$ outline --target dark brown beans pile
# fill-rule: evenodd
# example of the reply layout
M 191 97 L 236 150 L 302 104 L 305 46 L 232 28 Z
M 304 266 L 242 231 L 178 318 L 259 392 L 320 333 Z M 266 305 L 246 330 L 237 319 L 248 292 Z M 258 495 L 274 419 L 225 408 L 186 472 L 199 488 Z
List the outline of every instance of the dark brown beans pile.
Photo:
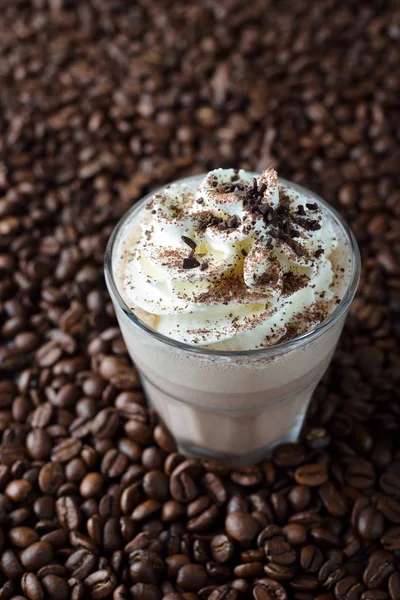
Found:
M 400 155 L 398 105 L 400 82 L 400 20 L 396 2 L 220 0 L 194 3 L 183 0 L 34 0 L 2 2 L 0 30 L 0 600 L 314 600 L 399 600 L 400 596 L 400 361 L 398 351 L 400 332 Z M 363 279 L 332 367 L 317 390 L 302 443 L 278 447 L 270 459 L 255 467 L 230 471 L 211 460 L 189 460 L 177 453 L 173 441 L 153 412 L 147 410 L 136 371 L 129 361 L 103 281 L 102 264 L 105 244 L 119 216 L 148 189 L 183 175 L 223 165 L 257 169 L 273 164 L 281 174 L 321 193 L 342 212 L 357 236 L 363 255 Z

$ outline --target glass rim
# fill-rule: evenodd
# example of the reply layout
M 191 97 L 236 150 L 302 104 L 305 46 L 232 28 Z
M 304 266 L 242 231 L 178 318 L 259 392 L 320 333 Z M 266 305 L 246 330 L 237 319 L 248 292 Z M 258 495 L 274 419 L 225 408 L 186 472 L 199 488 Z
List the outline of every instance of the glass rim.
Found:
M 114 228 L 107 244 L 104 259 L 104 270 L 107 287 L 112 300 L 117 303 L 130 321 L 146 333 L 160 342 L 180 349 L 190 353 L 224 358 L 257 357 L 261 358 L 275 356 L 293 349 L 319 337 L 333 326 L 347 310 L 355 295 L 360 278 L 361 268 L 361 260 L 359 248 L 353 233 L 338 211 L 316 193 L 296 183 L 279 177 L 279 183 L 289 187 L 318 201 L 329 213 L 335 220 L 345 235 L 351 252 L 352 265 L 349 283 L 344 294 L 336 308 L 322 321 L 317 326 L 303 334 L 285 342 L 263 348 L 234 351 L 213 349 L 186 343 L 169 337 L 151 328 L 137 317 L 133 310 L 129 308 L 120 293 L 113 274 L 112 261 L 114 248 L 119 234 L 132 215 L 140 210 L 142 206 L 156 194 L 161 192 L 170 185 L 178 183 L 186 183 L 195 178 L 204 178 L 207 173 L 200 173 L 177 179 L 172 181 L 153 190 L 135 202 L 132 206 L 120 219 Z M 252 175 L 259 176 L 258 172 L 248 172 Z

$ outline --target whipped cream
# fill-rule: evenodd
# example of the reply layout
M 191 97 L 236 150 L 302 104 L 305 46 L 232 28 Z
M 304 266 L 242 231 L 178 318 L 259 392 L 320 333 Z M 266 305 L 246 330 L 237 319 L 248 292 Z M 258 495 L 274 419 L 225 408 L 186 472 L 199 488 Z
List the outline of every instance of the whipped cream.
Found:
M 224 350 L 243 350 L 267 347 L 297 336 L 313 328 L 326 317 L 338 301 L 338 281 L 342 278 L 343 266 L 337 258 L 340 242 L 338 232 L 326 209 L 309 196 L 302 195 L 279 182 L 276 171 L 270 167 L 257 178 L 244 170 L 217 169 L 208 173 L 200 185 L 189 182 L 173 183 L 154 195 L 149 203 L 140 210 L 136 219 L 128 224 L 117 249 L 116 268 L 120 291 L 126 303 L 142 320 L 162 334 L 182 342 Z

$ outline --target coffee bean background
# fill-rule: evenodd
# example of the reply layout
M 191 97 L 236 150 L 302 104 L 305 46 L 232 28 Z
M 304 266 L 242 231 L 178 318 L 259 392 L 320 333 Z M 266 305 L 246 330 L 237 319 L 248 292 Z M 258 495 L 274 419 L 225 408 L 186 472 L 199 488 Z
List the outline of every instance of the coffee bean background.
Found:
M 14 0 L 0 5 L 0 600 L 103 600 L 335 600 L 398 600 L 400 596 L 400 409 L 399 405 L 400 363 L 398 348 L 400 329 L 400 177 L 399 111 L 400 13 L 396 2 L 227 0 L 192 3 L 181 0 Z M 317 191 L 344 215 L 358 238 L 363 258 L 362 281 L 335 358 L 313 401 L 303 441 L 277 448 L 270 460 L 250 468 L 230 471 L 212 460 L 187 460 L 176 452 L 173 439 L 146 407 L 138 376 L 127 355 L 103 281 L 102 264 L 106 242 L 120 215 L 147 191 L 177 177 L 221 166 L 261 169 L 272 164 L 285 176 Z

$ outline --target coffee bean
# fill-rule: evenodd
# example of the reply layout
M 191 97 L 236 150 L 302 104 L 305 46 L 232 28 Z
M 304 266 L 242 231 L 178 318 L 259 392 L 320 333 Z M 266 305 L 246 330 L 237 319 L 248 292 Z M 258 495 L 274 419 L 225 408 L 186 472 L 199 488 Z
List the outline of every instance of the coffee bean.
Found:
M 346 576 L 346 572 L 340 564 L 335 558 L 331 558 L 323 564 L 318 573 L 318 579 L 323 586 L 331 590 L 336 584 L 339 581 Z
M 363 592 L 361 596 L 361 600 L 387 600 L 389 599 L 389 595 L 387 592 L 380 590 L 368 590 Z
M 67 529 L 71 530 L 75 530 L 79 528 L 81 521 L 81 514 L 78 503 L 74 497 L 70 496 L 63 496 L 56 501 L 56 512 L 58 521 L 61 526 Z
M 264 570 L 267 575 L 272 579 L 282 582 L 289 581 L 294 578 L 295 571 L 292 566 L 285 566 L 272 562 L 264 566 Z
M 49 436 L 43 429 L 35 429 L 28 434 L 26 441 L 26 446 L 29 453 L 31 457 L 35 460 L 44 460 L 48 458 L 51 452 L 52 448 L 51 438 Z
M 198 494 L 198 488 L 190 474 L 192 472 L 198 470 L 198 465 L 193 461 L 188 460 L 179 464 L 175 469 L 171 475 L 170 482 L 170 492 L 173 498 L 179 502 L 187 503 L 190 502 L 196 498 Z
M 286 566 L 294 563 L 296 559 L 296 553 L 288 543 L 278 538 L 274 538 L 265 543 L 265 552 L 267 559 L 277 564 Z
M 130 564 L 129 568 L 129 572 L 131 579 L 134 583 L 140 582 L 147 583 L 158 583 L 163 570 L 163 562 L 159 556 L 153 552 L 142 550 L 136 550 L 129 555 L 129 560 Z
M 91 472 L 86 475 L 81 482 L 80 487 L 80 493 L 83 498 L 90 498 L 100 496 L 104 481 L 102 475 L 96 472 Z
M 306 528 L 302 525 L 298 524 L 289 524 L 282 528 L 282 533 L 285 535 L 286 539 L 291 546 L 301 545 L 305 543 L 307 538 L 307 532 Z
M 263 578 L 258 581 L 253 589 L 253 596 L 254 600 L 287 600 L 288 596 L 284 587 L 279 583 L 271 579 Z
M 348 506 L 346 498 L 344 494 L 340 492 L 332 482 L 328 481 L 322 485 L 319 489 L 319 494 L 322 501 L 326 509 L 332 516 L 337 517 L 342 517 L 346 515 L 348 511 Z
M 119 422 L 118 414 L 111 408 L 105 408 L 97 413 L 91 424 L 91 430 L 93 435 L 100 439 L 104 439 L 111 438 L 117 430 Z
M 173 438 L 166 428 L 162 425 L 158 424 L 154 429 L 154 438 L 159 447 L 163 450 L 168 453 L 172 453 L 176 451 L 176 446 L 175 442 Z
M 350 462 L 346 472 L 346 481 L 356 489 L 368 489 L 374 485 L 376 476 L 375 469 L 372 463 L 371 463 L 365 459 L 357 458 Z
M 152 516 L 159 511 L 161 507 L 161 503 L 155 500 L 151 500 L 149 499 L 136 506 L 131 516 L 134 521 L 141 521 L 147 519 Z
M 228 514 L 225 521 L 225 525 L 226 531 L 230 537 L 237 541 L 240 545 L 245 547 L 249 546 L 252 541 L 256 536 L 259 530 L 258 524 L 252 516 L 246 513 L 240 511 L 236 511 Z
M 176 580 L 178 586 L 183 590 L 196 592 L 206 584 L 207 580 L 207 574 L 205 570 L 201 565 L 191 564 L 186 564 L 181 567 L 178 572 Z
M 85 579 L 94 569 L 96 564 L 96 559 L 95 555 L 88 551 L 84 549 L 78 549 L 68 557 L 65 566 L 70 575 L 76 579 L 81 580 Z
M 104 476 L 111 479 L 121 477 L 124 473 L 128 465 L 128 459 L 125 454 L 119 452 L 115 449 L 110 449 L 104 456 L 102 460 L 101 467 L 101 471 Z
M 400 503 L 395 499 L 389 496 L 383 495 L 379 497 L 377 504 L 377 508 L 383 516 L 391 522 L 396 524 L 400 524 Z
M 130 588 L 130 597 L 134 600 L 161 600 L 162 596 L 161 592 L 155 585 L 147 583 L 137 583 Z M 115 595 L 115 591 L 113 597 L 113 599 Z
M 313 545 L 306 545 L 301 549 L 300 558 L 300 563 L 302 568 L 307 572 L 315 573 L 318 572 L 323 562 L 323 557 L 322 553 L 319 548 Z
M 162 501 L 167 499 L 168 495 L 168 482 L 166 477 L 161 471 L 157 470 L 153 470 L 146 473 L 143 479 L 143 488 L 148 497 L 154 500 Z
M 360 512 L 358 516 L 357 527 L 359 535 L 364 539 L 370 541 L 375 540 L 380 538 L 384 531 L 384 519 L 381 513 L 373 506 L 365 506 Z
M 235 589 L 231 588 L 228 586 L 221 586 L 211 592 L 212 593 L 208 596 L 208 600 L 238 600 L 239 592 Z
M 29 527 L 24 526 L 21 526 L 10 529 L 8 534 L 11 543 L 15 546 L 19 548 L 25 548 L 30 545 L 38 541 L 39 537 L 38 533 L 33 529 Z
M 390 496 L 396 496 L 400 495 L 400 474 L 396 473 L 387 472 L 382 474 L 379 480 L 379 485 L 382 491 L 386 494 Z
M 64 471 L 61 464 L 56 462 L 49 462 L 44 465 L 41 469 L 39 475 L 38 482 L 41 489 L 43 493 L 51 495 L 55 494 L 58 490 L 65 480 L 65 476 Z
M 110 596 L 117 586 L 116 583 L 116 579 L 114 575 L 110 570 L 106 569 L 101 569 L 96 571 L 84 579 L 84 583 L 87 588 L 89 588 L 91 596 L 94 600 L 101 600 L 106 597 Z
M 396 572 L 391 575 L 389 579 L 388 585 L 388 589 L 391 600 L 395 600 L 395 599 L 400 597 L 400 574 Z
M 299 485 L 303 485 L 311 487 L 315 486 L 319 486 L 323 484 L 327 481 L 328 477 L 326 470 L 322 465 L 318 464 L 307 464 L 297 468 L 295 472 L 295 477 L 296 481 Z
M 334 592 L 336 600 L 358 600 L 361 596 L 364 589 L 363 585 L 356 578 L 352 576 L 347 576 L 338 581 L 335 586 Z
M 210 545 L 211 552 L 213 557 L 216 562 L 221 563 L 225 563 L 229 561 L 232 557 L 234 552 L 234 546 L 231 540 L 225 535 L 221 534 L 216 536 L 212 538 Z
M 311 492 L 309 488 L 305 486 L 295 486 L 289 491 L 288 498 L 292 506 L 295 511 L 301 511 L 305 509 L 309 504 L 311 500 Z
M 24 594 L 31 600 L 44 600 L 44 592 L 41 584 L 38 579 L 34 573 L 24 573 L 21 579 L 21 587 Z
M 48 597 L 63 600 L 67 600 L 69 597 L 69 587 L 66 581 L 62 578 L 55 575 L 46 575 L 41 581 L 43 587 L 47 593 Z
M 291 468 L 296 467 L 304 462 L 305 458 L 305 454 L 303 446 L 300 444 L 281 444 L 274 450 L 273 455 L 273 460 L 275 464 L 279 467 L 284 468 Z
M 322 544 L 326 546 L 331 546 L 335 547 L 340 545 L 340 540 L 338 535 L 327 529 L 320 527 L 311 527 L 310 534 L 314 541 L 318 543 L 318 544 Z
M 208 495 L 212 498 L 213 502 L 220 506 L 226 503 L 227 499 L 227 492 L 225 487 L 222 482 L 221 478 L 217 475 L 213 473 L 207 473 L 203 478 L 202 482 L 207 491 Z
M 289 584 L 291 588 L 292 588 L 298 592 L 307 592 L 315 590 L 318 586 L 318 579 L 310 575 L 297 575 Z
M 8 498 L 15 502 L 25 502 L 32 490 L 32 484 L 28 481 L 21 479 L 15 479 L 8 484 L 5 489 L 5 493 Z
M 400 526 L 394 526 L 387 530 L 382 536 L 380 540 L 382 545 L 384 549 L 391 551 L 395 551 L 400 550 Z
M 38 541 L 25 548 L 20 555 L 20 559 L 23 566 L 30 571 L 37 571 L 42 567 L 50 562 L 53 558 L 53 548 L 48 542 L 42 541 Z
M 394 568 L 392 562 L 386 557 L 384 556 L 375 557 L 370 560 L 363 574 L 363 582 L 369 589 L 373 589 L 381 587 L 393 572 Z

